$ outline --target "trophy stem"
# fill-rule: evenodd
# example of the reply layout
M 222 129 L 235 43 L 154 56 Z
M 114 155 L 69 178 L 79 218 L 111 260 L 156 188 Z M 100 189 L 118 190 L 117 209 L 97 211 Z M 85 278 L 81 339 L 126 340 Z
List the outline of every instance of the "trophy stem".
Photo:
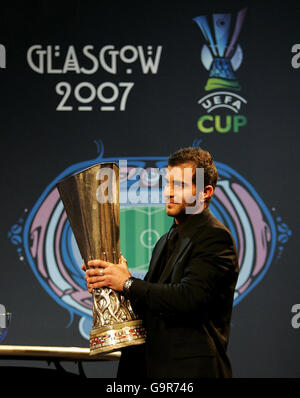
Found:
M 141 344 L 145 342 L 146 333 L 141 320 L 139 320 L 132 309 L 130 301 L 125 299 L 124 295 L 109 288 L 93 289 L 93 328 L 90 333 L 90 353 L 92 354 L 111 351 L 130 345 L 137 344 Z

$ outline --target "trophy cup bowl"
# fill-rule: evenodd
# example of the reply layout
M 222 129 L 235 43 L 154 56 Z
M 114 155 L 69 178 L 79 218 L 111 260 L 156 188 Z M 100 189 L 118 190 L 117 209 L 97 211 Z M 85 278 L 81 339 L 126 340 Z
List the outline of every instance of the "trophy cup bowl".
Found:
M 88 261 L 98 259 L 118 264 L 120 260 L 120 216 L 119 193 L 119 166 L 115 163 L 99 163 L 80 172 L 72 175 L 60 181 L 56 184 L 80 252 L 85 265 L 88 269 Z M 117 350 L 123 347 L 145 343 L 146 333 L 142 322 L 133 311 L 130 301 L 121 293 L 105 287 L 94 289 L 92 294 L 93 306 L 93 325 L 90 335 L 90 354 L 102 353 Z

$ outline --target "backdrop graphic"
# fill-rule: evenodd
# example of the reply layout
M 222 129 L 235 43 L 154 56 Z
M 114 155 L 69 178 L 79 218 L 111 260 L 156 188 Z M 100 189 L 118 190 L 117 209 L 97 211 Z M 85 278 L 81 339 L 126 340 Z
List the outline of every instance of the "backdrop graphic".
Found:
M 229 350 L 235 377 L 298 377 L 297 356 L 299 352 L 297 315 L 299 262 L 296 249 L 297 226 L 297 152 L 299 141 L 296 131 L 299 117 L 297 110 L 298 92 L 297 43 L 299 35 L 297 25 L 298 9 L 292 2 L 265 4 L 254 1 L 247 3 L 238 1 L 218 2 L 181 1 L 141 3 L 135 2 L 65 2 L 63 6 L 47 1 L 2 8 L 0 30 L 1 125 L 2 137 L 1 151 L 2 205 L 1 239 L 2 259 L 0 286 L 0 300 L 13 314 L 10 330 L 5 340 L 5 344 L 87 346 L 91 320 L 91 298 L 85 288 L 79 252 L 55 185 L 59 179 L 101 161 L 128 161 L 128 174 L 124 176 L 121 191 L 142 180 L 149 185 L 156 179 L 151 170 L 166 167 L 168 154 L 183 146 L 200 146 L 212 152 L 219 174 L 219 181 L 210 209 L 231 231 L 238 247 L 240 274 L 236 288 Z M 157 240 L 171 225 L 172 220 L 165 215 L 163 205 L 131 204 L 121 205 L 121 248 L 134 275 L 141 277 L 146 273 L 152 250 Z M 115 377 L 117 364 L 102 364 L 88 368 L 91 375 Z M 141 167 L 149 171 L 144 175 L 140 174 Z

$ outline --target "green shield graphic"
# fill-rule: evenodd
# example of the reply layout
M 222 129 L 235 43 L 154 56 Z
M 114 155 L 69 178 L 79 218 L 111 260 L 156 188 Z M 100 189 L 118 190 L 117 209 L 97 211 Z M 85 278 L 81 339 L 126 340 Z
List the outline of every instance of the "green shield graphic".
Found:
M 125 206 L 120 208 L 121 243 L 121 250 L 122 254 L 127 260 L 129 268 L 135 274 L 144 274 L 147 272 L 153 249 L 159 238 L 169 230 L 173 222 L 173 218 L 166 215 L 164 206 Z

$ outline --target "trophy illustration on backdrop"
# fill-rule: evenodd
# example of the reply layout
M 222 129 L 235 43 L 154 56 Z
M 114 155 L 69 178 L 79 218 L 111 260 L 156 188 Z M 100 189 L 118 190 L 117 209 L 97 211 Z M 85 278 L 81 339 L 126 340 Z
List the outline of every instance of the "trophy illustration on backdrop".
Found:
M 120 262 L 120 216 L 119 193 L 119 166 L 115 163 L 100 163 L 57 182 L 57 187 L 67 215 L 81 255 L 86 266 L 90 260 L 99 259 L 114 263 Z M 133 311 L 130 301 L 121 293 L 108 288 L 93 289 L 93 327 L 90 333 L 90 354 L 96 354 L 116 350 L 126 346 L 145 343 L 146 333 L 141 321 Z
M 224 14 L 220 13 L 212 14 L 211 18 L 204 16 L 199 16 L 193 19 L 200 28 L 207 43 L 202 47 L 201 58 L 202 62 L 205 68 L 210 71 L 209 77 L 205 87 L 206 91 L 217 89 L 229 89 L 237 91 L 241 89 L 239 84 L 236 79 L 234 71 L 238 69 L 242 61 L 243 55 L 241 47 L 237 43 L 238 38 L 242 27 L 246 12 L 246 9 L 242 9 L 234 16 L 228 13 Z

